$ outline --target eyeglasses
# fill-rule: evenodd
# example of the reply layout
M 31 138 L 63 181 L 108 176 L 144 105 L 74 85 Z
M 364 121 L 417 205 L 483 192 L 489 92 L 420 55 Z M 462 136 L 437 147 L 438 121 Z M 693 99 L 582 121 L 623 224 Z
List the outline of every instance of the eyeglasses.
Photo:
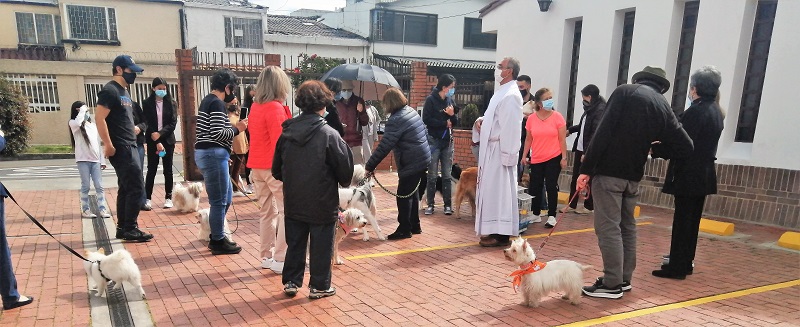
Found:
M 505 67 L 505 68 L 501 65 L 503 64 L 498 64 L 497 67 L 497 69 L 503 70 L 504 69 L 508 69 L 508 67 Z

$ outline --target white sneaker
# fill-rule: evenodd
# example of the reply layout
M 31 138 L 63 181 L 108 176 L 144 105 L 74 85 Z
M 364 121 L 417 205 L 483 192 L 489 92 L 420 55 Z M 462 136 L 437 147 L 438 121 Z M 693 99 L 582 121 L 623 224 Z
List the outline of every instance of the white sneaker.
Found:
M 233 197 L 242 197 L 246 195 L 240 191 L 235 191 L 237 192 L 233 192 Z
M 543 219 L 539 216 L 533 215 L 531 219 L 530 217 L 530 222 L 533 223 L 540 223 L 542 220 Z
M 549 216 L 547 221 L 545 225 L 546 228 L 552 228 L 556 225 L 557 221 L 555 217 L 553 216 Z
M 110 212 L 106 209 L 102 210 L 101 211 L 101 217 L 106 218 L 110 218 L 111 216 Z
M 593 212 L 593 210 L 590 210 L 584 207 L 581 207 L 573 211 L 576 213 L 581 214 L 588 214 Z
M 173 203 L 171 199 L 166 199 L 163 207 L 166 208 L 171 208 L 173 207 Z
M 82 217 L 85 218 L 96 218 L 97 216 L 89 210 L 87 209 L 82 212 Z
M 284 265 L 284 262 L 277 261 L 273 261 L 270 267 L 270 268 L 274 273 L 278 274 L 282 274 L 283 269 Z
M 271 268 L 273 261 L 273 259 L 271 258 L 263 258 L 261 265 L 262 269 L 267 269 Z

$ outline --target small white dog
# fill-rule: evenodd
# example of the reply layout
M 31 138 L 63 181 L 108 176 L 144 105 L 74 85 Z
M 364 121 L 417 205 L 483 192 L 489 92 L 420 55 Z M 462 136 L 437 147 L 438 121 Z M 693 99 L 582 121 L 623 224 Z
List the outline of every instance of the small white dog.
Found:
M 190 183 L 185 188 L 181 183 L 176 183 L 173 192 L 173 201 L 175 209 L 183 213 L 196 212 L 199 208 L 199 198 L 204 189 L 202 183 L 198 182 Z
M 84 263 L 85 270 L 91 281 L 89 287 L 90 290 L 96 290 L 98 296 L 105 297 L 109 281 L 113 281 L 115 290 L 121 288 L 123 281 L 127 281 L 138 289 L 142 299 L 145 299 L 145 292 L 141 283 L 141 272 L 128 251 L 123 249 L 114 251 L 111 255 L 105 255 L 103 247 L 97 251 L 86 251 L 86 257 L 89 261 Z
M 358 183 L 362 181 L 366 175 L 366 171 L 363 165 L 359 164 L 355 164 L 357 165 L 354 165 L 354 170 L 350 185 L 351 187 L 355 187 L 359 186 Z
M 510 275 L 515 277 L 513 283 L 515 290 L 518 285 L 524 297 L 523 306 L 538 307 L 541 298 L 553 291 L 560 291 L 565 293 L 561 299 L 568 299 L 571 304 L 577 305 L 581 298 L 583 279 L 583 271 L 591 268 L 570 260 L 554 260 L 544 263 L 536 260 L 536 255 L 527 241 L 519 237 L 512 242 L 509 248 L 503 250 L 506 259 L 519 265 L 520 269 Z
M 386 240 L 386 239 L 379 226 L 376 217 L 377 216 L 376 201 L 370 185 L 364 185 L 360 187 L 353 187 L 341 189 L 338 190 L 339 194 L 340 208 L 345 209 L 355 208 L 363 212 L 364 216 L 375 232 L 379 240 Z M 364 227 L 361 227 L 364 241 L 369 241 L 369 235 Z
M 205 208 L 198 211 L 196 215 L 197 216 L 200 227 L 198 234 L 198 239 L 206 242 L 210 241 L 210 233 L 211 235 L 209 220 L 209 209 Z M 233 237 L 228 224 L 227 218 L 225 218 L 223 226 L 225 234 L 229 241 L 234 242 Z
M 362 228 L 366 226 L 368 222 L 365 218 L 364 214 L 360 209 L 351 208 L 340 213 L 339 220 L 335 234 L 333 259 L 335 265 L 340 265 L 344 263 L 343 259 L 339 255 L 339 244 L 349 232 L 352 228 Z

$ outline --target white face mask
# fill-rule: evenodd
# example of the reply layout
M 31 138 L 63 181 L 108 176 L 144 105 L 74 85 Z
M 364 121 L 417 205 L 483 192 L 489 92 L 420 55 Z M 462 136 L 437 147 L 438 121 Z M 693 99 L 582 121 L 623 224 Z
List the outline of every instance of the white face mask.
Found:
M 495 70 L 495 80 L 498 81 L 498 82 L 503 80 L 503 75 L 502 77 L 503 70 Z
M 348 100 L 352 95 L 353 94 L 352 91 L 341 91 L 342 97 L 343 99 Z

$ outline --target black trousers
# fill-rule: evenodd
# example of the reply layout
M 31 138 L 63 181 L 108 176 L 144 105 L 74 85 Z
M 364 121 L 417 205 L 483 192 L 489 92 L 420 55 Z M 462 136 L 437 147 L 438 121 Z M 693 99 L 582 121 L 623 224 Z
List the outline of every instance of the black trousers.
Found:
M 142 174 L 142 170 L 139 161 L 139 153 L 135 145 L 115 145 L 114 146 L 116 150 L 115 155 L 109 158 L 109 161 L 114 167 L 118 182 L 118 195 L 116 200 L 117 228 L 127 231 L 138 227 L 137 222 L 140 210 L 143 204 L 145 188 Z
M 561 169 L 560 163 L 562 156 L 560 155 L 544 162 L 530 165 L 530 184 L 527 193 L 533 197 L 532 202 L 532 212 L 538 213 L 545 208 L 541 208 L 541 194 L 538 190 L 542 190 L 543 184 L 546 189 L 548 208 L 548 216 L 556 216 L 558 196 L 558 179 Z
M 286 216 L 284 225 L 287 245 L 288 245 L 282 275 L 282 283 L 292 282 L 300 288 L 303 284 L 303 277 L 305 270 L 305 262 L 307 245 L 309 250 L 309 265 L 310 277 L 309 286 L 318 290 L 328 290 L 331 285 L 331 270 L 336 221 L 326 224 L 311 224 Z M 310 238 L 310 247 L 308 242 Z
M 150 200 L 153 192 L 155 178 L 159 162 L 161 158 L 158 155 L 156 143 L 152 142 L 148 142 L 146 149 L 147 161 L 147 170 L 145 186 L 146 190 L 146 198 Z M 173 172 L 172 170 L 175 145 L 166 144 L 162 143 L 166 153 L 163 159 L 163 172 L 165 180 L 165 199 L 171 199 L 174 184 L 173 181 Z
M 397 232 L 408 233 L 413 229 L 420 229 L 421 227 L 419 216 L 419 188 L 415 193 L 406 198 L 396 198 L 396 202 L 398 210 L 398 214 L 397 219 L 399 224 L 397 228 Z M 408 176 L 399 178 L 397 190 L 398 195 L 408 195 L 416 188 L 418 184 L 422 187 L 422 179 L 426 179 L 426 171 L 424 170 Z
M 581 159 L 583 156 L 583 151 L 574 151 L 574 157 L 573 170 L 570 184 L 570 188 L 569 199 L 572 199 L 568 206 L 574 209 L 577 208 L 577 203 L 580 197 L 574 197 L 576 189 L 577 180 L 580 174 L 581 163 Z M 594 210 L 592 197 L 590 192 L 588 197 L 584 201 L 584 207 L 589 210 Z
M 675 208 L 671 241 L 670 254 L 670 270 L 680 273 L 687 273 L 692 267 L 692 263 L 694 259 L 698 237 L 699 225 L 703 210 L 705 200 L 706 196 L 695 196 L 691 197 L 675 196 Z

